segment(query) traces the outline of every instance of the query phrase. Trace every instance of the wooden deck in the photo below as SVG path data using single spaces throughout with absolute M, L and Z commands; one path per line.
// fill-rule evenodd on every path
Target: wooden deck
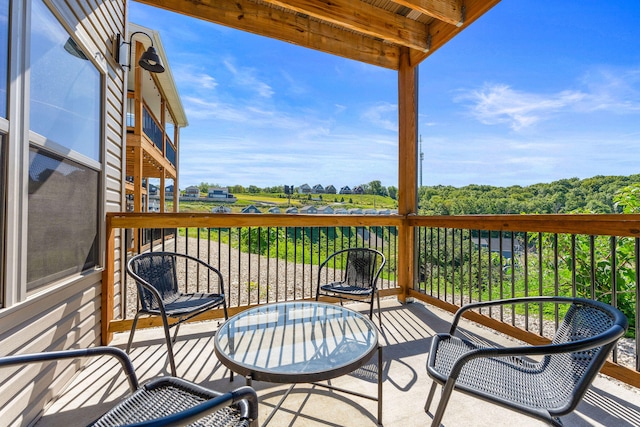
M 384 350 L 383 425 L 388 426 L 430 425 L 431 415 L 424 412 L 423 407 L 431 382 L 425 369 L 431 337 L 434 333 L 446 330 L 451 314 L 418 302 L 401 306 L 394 298 L 383 299 Z M 376 402 L 308 385 L 302 384 L 297 386 L 271 421 L 270 426 L 376 426 Z M 127 385 L 123 375 L 112 375 L 119 369 L 115 361 L 98 359 L 87 364 L 62 398 L 52 404 L 36 426 L 75 426 L 88 422 L 105 410 L 109 403 L 126 393 Z M 178 375 L 219 391 L 224 391 L 243 385 L 245 380 L 237 377 L 230 383 L 228 370 L 218 362 L 213 350 L 213 334 L 218 325 L 217 320 L 182 326 L 175 348 Z M 563 417 L 565 426 L 640 426 L 640 391 L 601 375 L 595 382 L 584 400 L 573 414 Z M 443 421 L 444 426 L 541 426 L 546 424 L 515 412 L 454 392 Z M 144 381 L 159 375 L 169 375 L 162 329 L 154 328 L 136 332 L 136 342 L 131 354 L 138 376 Z M 264 420 L 281 398 L 287 385 L 253 382 L 260 398 L 260 420 Z M 332 384 L 371 395 L 376 394 L 376 379 L 367 375 L 367 368 L 353 374 L 333 380 Z M 464 323 L 465 327 L 494 341 L 505 341 L 491 330 Z M 115 334 L 114 345 L 124 348 L 129 333 Z M 365 306 L 356 304 L 352 308 L 365 310 Z

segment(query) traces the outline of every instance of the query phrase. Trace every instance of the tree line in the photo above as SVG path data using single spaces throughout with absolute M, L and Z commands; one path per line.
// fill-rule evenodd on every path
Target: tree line
M 470 185 L 458 188 L 450 186 L 424 186 L 419 189 L 419 215 L 508 214 L 520 214 L 595 213 L 602 214 L 623 212 L 623 207 L 616 198 L 626 187 L 640 186 L 640 174 L 627 176 L 599 176 L 583 179 L 573 178 L 560 180 L 549 183 L 542 183 L 526 186 L 497 187 L 485 185 Z
M 573 178 L 557 180 L 550 183 L 540 183 L 527 186 L 518 186 L 499 187 L 487 185 L 470 185 L 459 187 L 441 185 L 420 187 L 418 195 L 420 215 L 518 214 L 591 213 L 622 213 L 622 207 L 615 200 L 617 194 L 626 187 L 640 184 L 640 174 L 626 176 L 596 176 L 584 179 Z M 365 194 L 382 196 L 397 200 L 397 186 L 383 186 L 378 179 L 361 185 Z M 229 192 L 236 194 L 253 193 L 284 194 L 284 185 L 268 187 L 233 185 L 228 187 Z M 198 186 L 205 193 L 209 187 L 220 187 L 220 185 L 203 182 Z

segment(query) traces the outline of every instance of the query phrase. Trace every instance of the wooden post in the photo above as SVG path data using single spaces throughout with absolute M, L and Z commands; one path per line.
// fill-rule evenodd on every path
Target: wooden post
M 417 132 L 418 100 L 418 68 L 410 63 L 410 53 L 408 48 L 401 48 L 400 63 L 398 74 L 399 154 L 398 179 L 398 213 L 405 217 L 417 213 Z M 413 227 L 409 226 L 405 220 L 399 228 L 399 236 L 397 281 L 402 290 L 398 297 L 403 304 L 414 284 L 415 270 L 415 236 Z
M 115 231 L 112 227 L 111 222 L 111 217 L 107 215 L 106 220 L 106 226 L 105 263 L 103 271 L 102 280 L 101 307 L 101 345 L 108 345 L 113 338 L 113 333 L 109 332 L 109 326 L 114 316 L 114 286 L 115 264 Z
M 162 169 L 161 167 L 160 184 L 160 195 L 159 208 L 161 213 L 165 213 L 165 171 L 164 166 Z

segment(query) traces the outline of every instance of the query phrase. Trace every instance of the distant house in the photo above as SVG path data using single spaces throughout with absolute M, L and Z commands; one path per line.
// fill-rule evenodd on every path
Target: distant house
M 208 198 L 217 199 L 226 199 L 229 193 L 228 188 L 216 187 L 210 187 L 208 190 L 207 196 Z
M 349 215 L 350 214 L 362 214 L 362 210 L 359 208 L 352 208 L 348 210 Z
M 268 209 L 267 213 L 276 214 L 282 213 L 279 207 L 275 206 Z
M 200 197 L 200 188 L 196 186 L 190 186 L 185 189 L 185 197 L 198 198 Z
M 352 194 L 352 191 L 349 186 L 345 186 L 341 188 L 339 193 L 342 194 Z
M 168 185 L 170 186 L 165 187 L 165 196 L 168 197 L 173 197 L 174 190 L 174 186 L 172 185 Z
M 158 193 L 158 187 L 152 184 L 149 184 L 148 189 L 148 195 L 151 196 L 156 196 Z
M 473 243 L 477 248 L 478 244 L 482 249 L 488 249 L 491 245 L 491 252 L 495 252 L 499 253 L 501 249 L 500 246 L 500 238 L 498 237 L 484 238 L 486 237 L 470 237 Z M 502 255 L 506 258 L 512 258 L 512 237 L 502 237 Z M 513 240 L 513 248 L 516 254 L 521 254 L 524 250 L 523 245 L 517 238 Z
M 325 193 L 325 191 L 324 187 L 320 184 L 317 184 L 313 186 L 312 191 L 313 194 L 321 194 Z
M 336 194 L 336 188 L 332 185 L 327 185 L 329 186 L 325 187 L 325 193 L 330 194 Z
M 309 185 L 305 183 L 299 187 L 298 192 L 301 194 L 310 194 L 312 190 L 310 186 Z
M 223 205 L 222 205 L 212 208 L 212 213 L 229 213 L 231 212 L 231 208 L 228 207 Z
M 334 214 L 340 214 L 345 215 L 343 214 L 348 214 L 348 212 L 345 208 L 341 207 L 339 208 L 334 209 Z
M 241 213 L 247 213 L 256 214 L 260 214 L 261 212 L 258 208 L 253 205 L 249 205 L 241 210 Z
M 304 214 L 316 214 L 318 213 L 318 209 L 314 206 L 310 205 L 311 206 L 306 206 L 302 207 L 299 211 L 299 213 Z
M 296 207 L 290 207 L 285 210 L 286 215 L 287 214 L 298 214 L 298 208 Z
M 332 207 L 328 206 L 324 206 L 317 209 L 317 213 L 322 214 L 334 214 L 334 211 Z
M 353 194 L 364 194 L 364 190 L 362 186 L 356 186 L 353 190 Z

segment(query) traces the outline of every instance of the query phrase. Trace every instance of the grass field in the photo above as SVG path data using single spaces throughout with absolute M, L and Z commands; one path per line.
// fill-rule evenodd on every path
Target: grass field
M 357 208 L 368 209 L 372 208 L 377 209 L 397 209 L 397 201 L 387 197 L 366 194 L 366 195 L 315 194 L 311 195 L 304 195 L 296 194 L 291 197 L 290 203 L 284 194 L 256 193 L 245 193 L 235 194 L 234 195 L 238 201 L 234 203 L 225 205 L 231 208 L 232 212 L 239 212 L 247 206 L 254 205 L 263 212 L 271 207 L 275 206 L 279 207 L 283 210 L 290 206 L 294 206 L 299 208 L 309 205 L 313 205 L 317 207 L 329 205 L 333 207 L 342 207 L 346 209 Z M 220 203 L 203 200 L 201 201 L 180 201 L 180 212 L 197 212 L 208 213 L 214 208 L 220 205 Z M 172 206 L 172 202 L 168 202 L 168 211 L 170 211 Z

